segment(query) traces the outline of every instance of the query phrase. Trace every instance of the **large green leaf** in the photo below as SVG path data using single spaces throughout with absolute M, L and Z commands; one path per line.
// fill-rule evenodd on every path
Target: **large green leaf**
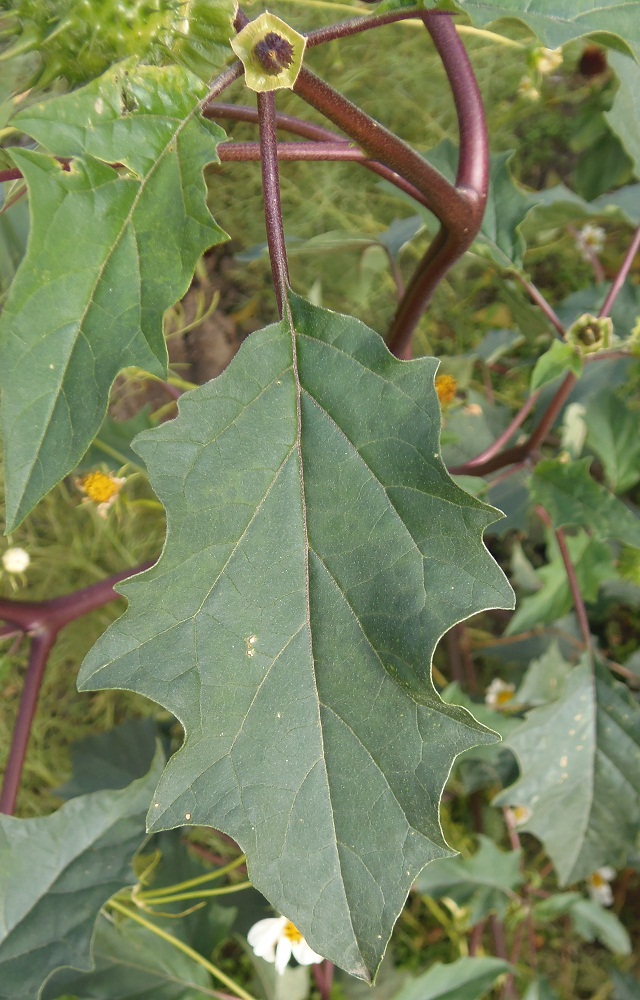
M 601 539 L 615 539 L 625 544 L 640 548 L 640 518 L 614 495 L 592 478 L 589 471 L 592 459 L 588 457 L 568 463 L 554 459 L 547 459 L 537 465 L 531 480 L 531 502 L 540 504 L 549 512 L 555 529 L 565 526 L 582 526 L 590 528 L 594 536 Z
M 450 964 L 437 963 L 427 972 L 413 981 L 407 983 L 394 998 L 394 1000 L 480 1000 L 491 987 L 498 976 L 509 971 L 510 965 L 501 959 L 490 957 L 463 957 Z
M 488 837 L 478 836 L 479 849 L 471 858 L 460 857 L 440 859 L 425 867 L 413 886 L 418 892 L 439 899 L 445 896 L 452 898 L 458 905 L 469 907 L 469 923 L 472 927 L 494 911 L 500 918 L 504 918 L 509 901 L 515 897 L 515 889 L 522 881 L 520 851 L 501 851 Z
M 33 1000 L 40 995 L 40 987 L 56 969 L 67 966 L 85 970 L 91 968 L 90 945 L 95 921 L 103 904 L 122 887 L 135 883 L 130 861 L 145 837 L 144 817 L 162 768 L 163 756 L 158 753 L 148 774 L 121 790 L 98 792 L 78 797 L 66 803 L 55 813 L 47 817 L 23 820 L 0 815 L 0 999 L 5 1000 Z
M 55 1000 L 59 997 L 69 995 L 87 1000 L 183 1000 L 195 1000 L 210 995 L 212 983 L 209 973 L 195 961 L 148 930 L 130 921 L 118 925 L 101 916 L 97 921 L 92 951 L 95 969 L 86 973 L 65 970 L 54 976 L 43 991 L 42 1000 Z M 172 934 L 179 922 L 175 921 L 171 925 Z
M 598 669 L 595 677 L 588 665 L 582 664 L 571 670 L 561 698 L 547 706 L 531 710 L 524 723 L 506 742 L 519 761 L 522 777 L 495 799 L 497 804 L 527 806 L 533 814 L 522 827 L 542 840 L 563 885 L 585 877 L 603 865 L 620 863 L 629 844 L 634 843 L 640 827 L 640 709 L 625 687 L 612 681 L 610 675 Z
M 29 186 L 32 225 L 26 255 L 12 286 L 0 322 L 0 377 L 5 448 L 7 519 L 9 530 L 81 459 L 104 419 L 111 383 L 122 367 L 136 365 L 162 377 L 167 364 L 162 327 L 163 312 L 187 290 L 199 255 L 224 237 L 206 208 L 203 166 L 217 161 L 216 146 L 225 133 L 198 115 L 198 104 L 207 88 L 181 67 L 130 67 L 123 63 L 79 91 L 33 106 L 14 118 L 14 124 L 43 145 L 53 155 L 17 148 L 11 151 Z M 55 157 L 73 158 L 70 169 L 64 169 Z
M 356 320 L 324 311 L 292 296 L 294 334 L 288 320 L 253 334 L 221 377 L 182 398 L 179 418 L 137 439 L 155 489 L 167 508 L 168 538 L 158 565 L 124 587 L 132 607 L 89 654 L 80 673 L 80 687 L 137 689 L 169 708 L 184 724 L 187 739 L 163 776 L 149 817 L 152 830 L 193 822 L 223 829 L 243 847 L 254 885 L 299 927 L 314 949 L 362 979 L 374 974 L 413 879 L 428 861 L 450 854 L 439 830 L 438 803 L 454 757 L 470 746 L 495 739 L 463 709 L 440 702 L 430 679 L 430 659 L 437 640 L 452 624 L 485 607 L 511 605 L 511 588 L 482 545 L 481 532 L 497 513 L 458 488 L 446 473 L 439 451 L 440 413 L 432 382 L 438 363 L 428 357 L 407 363 L 393 358 L 379 337 Z

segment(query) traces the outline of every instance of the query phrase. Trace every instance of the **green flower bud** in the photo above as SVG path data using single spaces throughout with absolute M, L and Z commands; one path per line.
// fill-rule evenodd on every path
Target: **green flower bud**
M 583 355 L 606 349 L 610 346 L 613 334 L 613 325 L 610 317 L 599 318 L 585 313 L 575 321 L 566 332 L 566 341 L 573 346 Z
M 273 14 L 266 12 L 245 26 L 231 41 L 232 48 L 244 65 L 246 85 L 259 93 L 293 87 L 301 68 L 307 39 Z

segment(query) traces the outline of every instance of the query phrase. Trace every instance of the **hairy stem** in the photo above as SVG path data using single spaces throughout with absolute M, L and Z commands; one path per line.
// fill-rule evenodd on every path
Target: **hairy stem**
M 282 318 L 286 305 L 289 286 L 289 278 L 280 197 L 276 127 L 275 96 L 273 92 L 257 93 L 260 133 L 260 142 L 263 195 L 268 246 L 275 292 L 280 316 Z
M 358 149 L 346 137 L 340 136 L 328 129 L 308 123 L 299 118 L 276 112 L 276 127 L 315 141 L 342 142 L 346 149 Z M 367 158 L 366 154 L 360 150 L 358 155 L 362 158 L 347 156 L 346 159 L 353 159 L 369 170 L 392 184 L 419 203 L 428 208 L 427 201 L 418 189 L 393 170 L 383 164 Z M 224 104 L 212 103 L 206 108 L 206 117 L 218 118 L 258 123 L 258 112 L 254 108 Z M 218 146 L 218 153 L 223 161 L 226 157 L 224 151 L 226 143 Z

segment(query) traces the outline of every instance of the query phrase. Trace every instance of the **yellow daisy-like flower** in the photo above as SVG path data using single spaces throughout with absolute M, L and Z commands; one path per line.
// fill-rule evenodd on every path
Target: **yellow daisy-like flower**
M 291 956 L 301 965 L 309 965 L 323 961 L 322 956 L 313 951 L 295 925 L 284 916 L 274 918 L 267 918 L 256 922 L 248 932 L 247 939 L 255 954 L 269 962 L 274 963 L 279 974 L 283 974 Z
M 499 710 L 501 710 L 513 701 L 515 692 L 515 685 L 511 683 L 505 682 L 498 678 L 494 678 L 485 693 L 485 703 L 490 707 Z
M 458 386 L 456 379 L 450 375 L 444 374 L 436 377 L 435 382 L 435 387 L 441 407 L 445 408 L 451 404 L 455 398 Z
M 108 511 L 117 498 L 125 481 L 125 477 L 118 477 L 110 473 L 105 473 L 101 471 L 95 471 L 78 478 L 74 482 L 84 497 L 83 503 L 92 503 L 96 505 L 98 514 L 105 519 Z

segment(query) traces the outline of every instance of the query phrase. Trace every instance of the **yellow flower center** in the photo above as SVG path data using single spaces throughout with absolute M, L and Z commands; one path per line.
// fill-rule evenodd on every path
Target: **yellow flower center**
M 606 884 L 606 880 L 601 876 L 599 872 L 596 872 L 589 876 L 588 881 L 590 885 L 594 888 L 600 888 Z
M 456 380 L 453 376 L 444 374 L 436 377 L 435 384 L 436 392 L 438 396 L 441 406 L 446 406 L 454 401 L 457 390 L 457 384 Z
M 513 690 L 501 690 L 496 693 L 496 704 L 501 706 L 506 704 L 513 700 L 514 694 Z
M 302 941 L 303 937 L 301 933 L 297 929 L 290 921 L 287 921 L 283 929 L 283 935 L 293 944 L 297 944 Z
M 114 480 L 114 478 L 100 471 L 97 471 L 86 475 L 79 481 L 80 488 L 90 500 L 97 504 L 101 503 L 105 503 L 113 499 L 120 492 L 121 484 Z

